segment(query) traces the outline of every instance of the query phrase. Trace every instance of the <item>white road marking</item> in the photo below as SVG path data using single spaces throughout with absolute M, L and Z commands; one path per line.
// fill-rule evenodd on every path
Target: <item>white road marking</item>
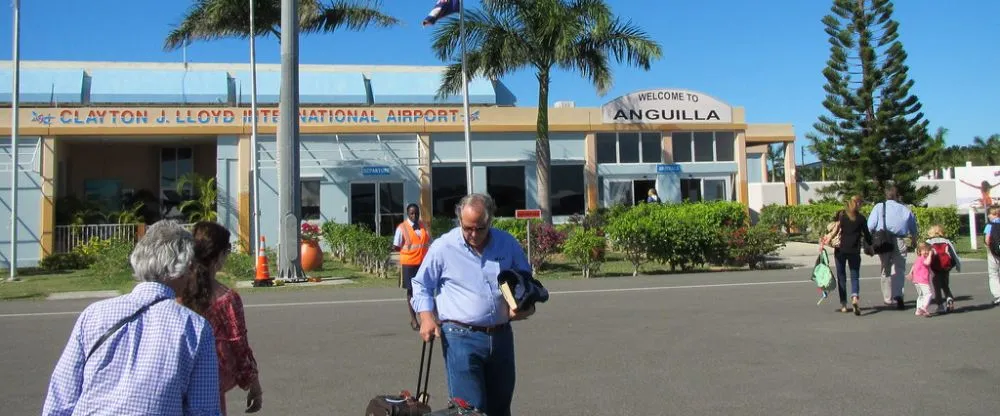
M 601 293 L 618 293 L 642 291 L 651 291 L 681 289 L 690 289 L 762 286 L 790 284 L 808 284 L 809 280 L 801 279 L 799 280 L 791 280 L 756 282 L 728 283 L 692 285 L 666 286 L 624 288 L 557 291 L 550 291 L 550 295 L 586 294 Z M 325 301 L 258 304 L 247 304 L 243 307 L 249 309 L 256 308 L 294 307 L 309 306 L 336 305 L 400 302 L 401 298 L 384 298 L 382 299 L 340 300 Z M 0 318 L 77 315 L 82 311 L 62 312 L 18 313 L 10 314 L 0 314 Z M 962 273 L 952 273 L 951 276 L 970 275 L 985 276 L 985 272 L 966 272 Z M 859 280 L 877 280 L 881 277 L 864 277 Z

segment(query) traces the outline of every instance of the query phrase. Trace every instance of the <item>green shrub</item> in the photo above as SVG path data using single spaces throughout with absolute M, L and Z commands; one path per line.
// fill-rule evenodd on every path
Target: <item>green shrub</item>
M 769 205 L 763 208 L 759 220 L 760 224 L 791 234 L 803 235 L 808 241 L 817 241 L 825 231 L 826 224 L 832 221 L 834 214 L 844 207 L 839 204 L 813 204 L 792 206 L 774 205 Z M 925 236 L 928 229 L 936 223 L 943 226 L 946 236 L 953 238 L 957 237 L 961 222 L 955 207 L 910 207 L 917 219 L 919 235 Z M 869 217 L 874 205 L 867 205 L 860 208 L 862 214 Z
M 130 280 L 131 272 L 131 268 L 129 257 L 134 247 L 134 242 L 118 239 L 109 239 L 97 246 L 98 248 L 92 251 L 93 261 L 89 266 L 88 270 L 103 283 L 118 283 Z
M 381 278 L 387 278 L 390 273 L 390 260 L 392 252 L 392 236 L 379 236 L 365 228 L 354 224 L 341 224 L 330 221 L 325 223 L 321 227 L 323 238 L 331 250 L 334 257 L 341 261 L 357 265 L 365 272 Z
M 430 226 L 433 238 L 436 238 L 441 236 L 452 230 L 456 226 L 455 223 L 454 218 L 448 217 L 433 217 L 429 226 Z
M 49 272 L 54 272 L 70 270 L 77 270 L 86 269 L 91 263 L 90 259 L 78 252 L 70 252 L 68 253 L 54 253 L 47 256 L 39 262 L 39 268 Z
M 255 256 L 240 252 L 233 252 L 228 255 L 223 267 L 222 271 L 234 280 L 253 280 L 256 275 L 256 261 Z M 272 259 L 269 255 L 268 260 Z
M 740 228 L 728 236 L 728 255 L 732 265 L 747 265 L 752 269 L 756 269 L 763 264 L 767 256 L 774 254 L 785 245 L 786 238 L 783 233 L 767 225 L 758 224 L 753 226 Z
M 582 268 L 583 278 L 589 278 L 596 274 L 605 260 L 606 246 L 606 238 L 595 229 L 585 229 L 581 227 L 571 232 L 563 244 L 563 255 Z
M 492 227 L 508 232 L 513 236 L 521 243 L 522 247 L 527 247 L 526 243 L 527 233 L 527 226 L 526 222 L 528 220 L 508 218 L 498 218 L 493 220 Z

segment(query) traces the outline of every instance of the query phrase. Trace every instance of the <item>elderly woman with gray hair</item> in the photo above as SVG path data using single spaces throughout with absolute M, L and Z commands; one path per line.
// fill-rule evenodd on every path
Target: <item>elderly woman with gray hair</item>
M 150 227 L 131 253 L 130 260 L 138 284 L 129 294 L 94 303 L 85 309 L 78 318 L 52 376 L 42 415 L 98 414 L 103 415 L 142 414 L 173 415 L 220 415 L 218 369 L 212 328 L 204 318 L 174 300 L 188 285 L 192 276 L 192 262 L 194 258 L 194 241 L 191 234 L 174 221 L 160 221 Z

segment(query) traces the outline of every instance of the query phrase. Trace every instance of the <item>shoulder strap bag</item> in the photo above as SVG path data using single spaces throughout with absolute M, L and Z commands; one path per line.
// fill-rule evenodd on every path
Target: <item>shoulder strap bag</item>
M 882 228 L 875 232 L 872 237 L 872 251 L 877 254 L 887 253 L 895 249 L 895 236 L 887 228 L 886 216 L 887 206 L 887 200 L 882 203 L 883 207 L 881 217 Z
M 125 325 L 130 322 L 136 319 L 153 305 L 171 298 L 161 298 L 144 306 L 131 315 L 122 319 L 104 333 L 90 349 L 85 359 L 85 363 L 107 339 Z

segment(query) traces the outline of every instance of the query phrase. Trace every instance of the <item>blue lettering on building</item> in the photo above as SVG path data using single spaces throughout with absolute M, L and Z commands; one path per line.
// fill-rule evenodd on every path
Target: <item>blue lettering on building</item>
M 390 168 L 387 166 L 365 166 L 361 168 L 363 176 L 388 176 L 390 173 Z
M 657 173 L 678 173 L 682 172 L 681 166 L 677 164 L 657 164 Z

